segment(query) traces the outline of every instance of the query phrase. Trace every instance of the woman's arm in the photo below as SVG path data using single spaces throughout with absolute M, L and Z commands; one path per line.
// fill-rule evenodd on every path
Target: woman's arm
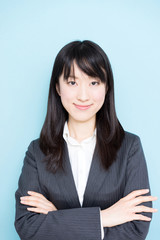
M 125 240 L 123 239 L 132 240 L 144 240 L 148 232 L 150 221 L 152 216 L 152 212 L 156 212 L 157 210 L 152 208 L 152 201 L 156 200 L 156 197 L 149 196 L 150 192 L 143 189 L 149 189 L 149 184 L 147 168 L 145 159 L 140 139 L 136 136 L 133 142 L 129 152 L 127 165 L 126 176 L 126 185 L 124 191 L 124 197 L 115 204 L 109 208 L 101 211 L 101 214 L 103 225 L 105 228 L 105 238 L 103 238 L 107 240 L 112 239 Z
M 46 197 L 40 186 L 39 179 L 38 171 L 34 157 L 34 143 L 32 142 L 29 147 L 25 157 L 21 175 L 19 181 L 19 185 L 15 195 L 16 197 L 16 211 L 15 226 L 18 233 L 21 239 L 26 240 L 50 240 L 57 239 L 61 240 L 66 239 L 64 240 L 78 239 L 76 240 L 84 239 L 101 240 L 100 215 L 100 211 L 99 207 L 79 208 L 69 209 L 54 211 L 50 211 L 46 214 L 33 212 L 27 210 L 27 207 L 31 206 L 20 203 L 20 198 L 29 195 L 26 193 L 30 190 L 41 194 Z

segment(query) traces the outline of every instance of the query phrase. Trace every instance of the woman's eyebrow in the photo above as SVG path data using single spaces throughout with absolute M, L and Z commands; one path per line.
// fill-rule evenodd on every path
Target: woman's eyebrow
M 73 75 L 69 75 L 69 77 L 67 78 L 79 79 L 78 77 Z M 100 78 L 97 77 L 93 77 L 96 79 L 100 81 L 101 81 Z M 88 79 L 89 81 L 91 80 L 89 79 Z
M 79 78 L 73 75 L 69 75 L 69 79 L 70 78 L 78 79 Z

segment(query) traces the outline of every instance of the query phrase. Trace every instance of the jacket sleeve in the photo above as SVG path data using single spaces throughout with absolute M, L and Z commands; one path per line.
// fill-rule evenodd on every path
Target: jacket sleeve
M 126 177 L 126 182 L 124 192 L 124 196 L 128 195 L 131 192 L 135 190 L 144 189 L 150 189 L 149 185 L 148 174 L 145 158 L 142 147 L 140 139 L 137 135 L 135 137 L 132 143 L 129 151 L 127 160 Z M 138 221 L 133 221 L 113 227 L 109 228 L 105 228 L 105 236 L 104 240 L 116 239 L 121 240 L 127 239 L 128 240 L 144 240 L 146 237 L 149 228 L 150 222 L 142 221 L 140 221 L 136 220 Z M 150 207 L 152 207 L 152 202 L 148 202 L 140 204 Z M 150 217 L 152 217 L 152 213 L 141 213 L 144 215 Z M 149 193 L 145 195 L 151 195 L 150 191 Z
M 50 212 L 47 214 L 40 214 L 27 211 L 27 206 L 20 203 L 20 197 L 28 195 L 27 192 L 29 190 L 38 192 L 43 194 L 41 187 L 39 183 L 37 166 L 34 158 L 33 141 L 29 147 L 25 157 L 21 175 L 19 179 L 18 189 L 15 194 L 16 200 L 16 207 L 15 228 L 21 239 L 26 240 L 65 240 L 69 240 L 73 239 L 80 240 L 101 240 L 100 215 L 100 207 L 77 208 L 60 210 Z

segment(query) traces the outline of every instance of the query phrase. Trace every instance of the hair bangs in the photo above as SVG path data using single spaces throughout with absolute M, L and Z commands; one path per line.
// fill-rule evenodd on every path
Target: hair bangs
M 84 46 L 80 45 L 82 46 L 77 46 L 70 51 L 66 59 L 64 59 L 64 68 L 63 66 L 64 79 L 68 79 L 71 74 L 74 79 L 75 75 L 74 68 L 74 63 L 86 74 L 91 77 L 95 78 L 99 78 L 103 83 L 107 83 L 107 75 L 103 58 L 102 56 L 92 49 L 92 52 L 90 48 L 91 47 Z

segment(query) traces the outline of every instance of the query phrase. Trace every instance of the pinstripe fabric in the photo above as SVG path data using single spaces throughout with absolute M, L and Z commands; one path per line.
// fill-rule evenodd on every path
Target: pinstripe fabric
M 15 195 L 16 197 L 16 210 L 15 227 L 21 239 L 26 240 L 83 240 L 101 240 L 101 234 L 99 208 L 103 209 L 107 208 L 132 191 L 138 189 L 149 188 L 148 176 L 145 158 L 139 137 L 131 133 L 125 132 L 125 137 L 121 147 L 118 152 L 116 160 L 107 171 L 101 166 L 98 154 L 94 151 L 92 162 L 86 187 L 84 195 L 83 205 L 81 207 L 75 185 L 68 155 L 67 145 L 65 145 L 65 153 L 63 161 L 63 165 L 65 172 L 59 170 L 54 174 L 46 171 L 43 160 L 44 156 L 39 147 L 39 139 L 32 141 L 27 150 L 21 175 L 19 181 L 19 185 Z M 144 240 L 147 234 L 149 226 L 149 222 L 139 221 L 133 221 L 110 228 L 105 228 L 105 235 L 104 240 Z M 31 213 L 26 210 L 27 206 L 20 204 L 20 197 L 27 195 L 28 190 L 34 191 L 42 193 L 45 197 L 55 205 L 58 211 L 50 212 L 46 215 L 42 214 Z M 151 206 L 151 203 L 145 203 L 146 206 Z M 150 213 L 146 213 L 147 217 L 152 215 Z

